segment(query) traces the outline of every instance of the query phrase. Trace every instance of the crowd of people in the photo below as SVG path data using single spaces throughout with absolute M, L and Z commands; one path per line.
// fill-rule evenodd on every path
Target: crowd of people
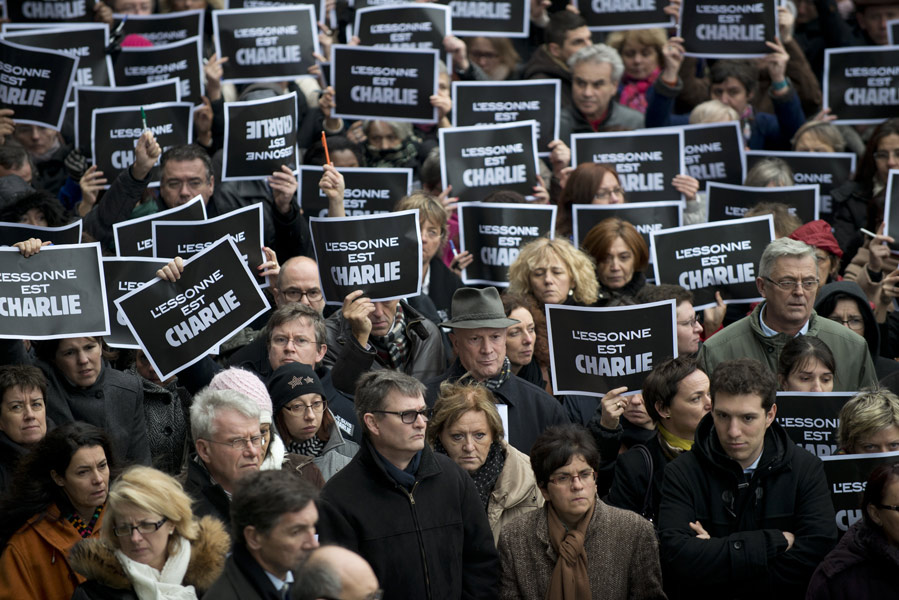
M 0 341 L 0 599 L 427 599 L 746 598 L 895 598 L 899 545 L 899 272 L 883 222 L 889 171 L 899 169 L 899 116 L 868 126 L 835 125 L 821 93 L 824 48 L 886 45 L 888 21 L 899 19 L 897 0 L 789 0 L 778 8 L 778 35 L 764 59 L 714 59 L 685 56 L 685 40 L 659 27 L 594 33 L 576 7 L 529 0 L 529 38 L 446 36 L 437 93 L 426 100 L 438 110 L 435 125 L 336 118 L 335 90 L 319 81 L 320 66 L 296 81 L 235 85 L 221 80 L 227 57 L 215 55 L 210 15 L 222 0 L 95 0 L 93 20 L 113 25 L 113 13 L 139 15 L 205 9 L 205 96 L 193 119 L 192 144 L 164 149 L 148 129 L 137 141 L 131 165 L 110 182 L 74 145 L 72 122 L 58 130 L 16 121 L 16 108 L 0 105 L 0 221 L 51 228 L 82 220 L 84 242 L 99 242 L 104 253 L 115 254 L 113 225 L 202 199 L 209 218 L 261 203 L 265 262 L 258 269 L 273 307 L 211 354 L 162 381 L 145 350 L 113 350 L 99 336 Z M 605 219 L 576 241 L 573 206 L 629 202 L 615 165 L 571 162 L 571 134 L 737 121 L 746 148 L 757 151 L 856 152 L 857 172 L 832 188 L 832 212 L 805 224 L 784 204 L 760 203 L 746 215 L 772 214 L 775 235 L 754 268 L 760 302 L 695 308 L 691 290 L 650 280 L 650 248 L 635 224 L 618 217 Z M 271 98 L 297 92 L 300 164 L 320 166 L 329 219 L 344 219 L 345 167 L 410 168 L 416 188 L 393 208 L 419 211 L 422 294 L 397 300 L 372 299 L 364 289 L 326 300 L 295 173 L 285 165 L 264 181 L 221 181 L 225 101 Z M 441 180 L 438 130 L 451 127 L 452 82 L 532 80 L 560 80 L 559 138 L 550 143 L 529 197 L 497 187 L 484 202 L 554 204 L 558 210 L 554 233 L 517 248 L 506 288 L 464 285 L 461 276 L 479 257 L 456 250 L 460 238 L 457 200 Z M 674 303 L 676 356 L 659 357 L 636 392 L 619 383 L 601 395 L 553 394 L 553 354 L 545 306 L 622 307 L 668 300 Z M 839 413 L 834 445 L 839 454 L 886 457 L 862 482 L 858 518 L 840 532 L 822 461 L 792 440 L 778 419 L 778 392 L 851 393 Z M 681 172 L 669 183 L 682 196 L 684 225 L 708 221 L 706 199 L 697 178 Z M 319 26 L 322 54 L 345 38 L 355 8 L 329 0 Z M 785 161 L 767 157 L 745 174 L 747 187 L 792 186 L 793 173 Z M 15 244 L 25 263 L 49 243 L 35 234 Z M 192 267 L 178 256 L 156 273 L 173 283 Z M 120 46 L 152 46 L 145 37 L 128 35 Z M 676 20 L 681 1 L 671 0 L 664 12 Z

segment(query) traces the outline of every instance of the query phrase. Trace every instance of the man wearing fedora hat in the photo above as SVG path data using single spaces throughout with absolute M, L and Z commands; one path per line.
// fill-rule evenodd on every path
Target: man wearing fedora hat
M 444 381 L 470 381 L 484 385 L 492 391 L 507 425 L 508 442 L 527 455 L 537 437 L 547 426 L 565 423 L 569 421 L 560 403 L 542 389 L 512 374 L 509 360 L 506 356 L 506 328 L 520 321 L 506 317 L 498 291 L 493 287 L 482 289 L 465 287 L 457 290 L 452 299 L 452 318 L 440 325 L 452 329 L 450 339 L 457 357 L 447 372 L 427 383 L 427 403 L 432 407 L 438 396 L 440 383 Z

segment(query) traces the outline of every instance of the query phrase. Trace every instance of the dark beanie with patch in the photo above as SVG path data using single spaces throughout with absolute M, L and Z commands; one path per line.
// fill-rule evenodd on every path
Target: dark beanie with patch
M 321 396 L 325 399 L 323 386 L 311 366 L 299 363 L 288 363 L 278 368 L 272 375 L 268 383 L 268 388 L 272 401 L 274 414 L 294 399 L 303 395 L 313 393 Z

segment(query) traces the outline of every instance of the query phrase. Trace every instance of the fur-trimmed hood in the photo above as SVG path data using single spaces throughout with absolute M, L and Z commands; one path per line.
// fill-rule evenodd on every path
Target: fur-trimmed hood
M 218 519 L 207 516 L 200 519 L 197 539 L 191 542 L 191 554 L 183 585 L 194 585 L 200 595 L 216 581 L 223 571 L 227 553 L 230 549 L 230 538 L 223 525 Z M 69 561 L 72 568 L 87 579 L 115 589 L 130 589 L 132 585 L 115 555 L 114 550 L 99 539 L 85 539 L 75 545 L 70 554 Z

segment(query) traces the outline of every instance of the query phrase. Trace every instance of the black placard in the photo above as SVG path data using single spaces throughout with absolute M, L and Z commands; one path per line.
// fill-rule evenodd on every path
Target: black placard
M 115 304 L 115 300 L 151 281 L 156 277 L 156 271 L 167 265 L 167 260 L 139 257 L 104 257 L 103 262 L 107 304 L 110 317 L 110 334 L 103 339 L 108 346 L 118 348 L 136 349 L 140 347 L 127 325 L 127 321 L 124 315 Z
M 53 23 L 78 22 L 89 22 L 94 20 L 94 14 L 95 0 L 4 0 L 3 5 L 3 18 L 14 22 Z
M 393 5 L 408 4 L 408 0 L 353 0 L 352 5 L 356 10 L 371 6 L 384 6 Z
M 419 3 L 394 6 L 372 6 L 356 10 L 354 32 L 364 46 L 401 48 L 443 49 L 443 40 L 450 31 L 450 8 L 440 4 Z
M 505 287 L 509 286 L 508 269 L 518 256 L 521 247 L 541 237 L 554 237 L 557 206 L 492 203 L 459 203 L 458 208 L 460 244 L 460 252 L 470 251 L 475 259 L 462 273 L 462 279 L 464 284 L 483 284 Z
M 747 166 L 745 143 L 738 121 L 703 124 L 683 126 L 684 161 L 686 168 L 685 173 L 697 179 L 701 187 L 708 182 L 728 183 L 738 185 L 743 183 Z
M 140 110 L 143 108 L 148 128 L 152 131 L 163 152 L 172 147 L 191 143 L 193 128 L 193 115 L 194 107 L 188 102 L 171 102 L 144 106 L 120 107 L 97 109 L 93 111 L 91 133 L 93 161 L 109 182 L 115 181 L 118 175 L 133 164 L 135 147 L 144 130 Z M 160 186 L 158 168 L 154 166 L 149 175 L 150 181 L 149 186 L 156 187 Z
M 202 40 L 204 33 L 204 9 L 148 15 L 126 15 L 118 14 L 114 15 L 113 29 L 117 28 L 124 19 L 125 23 L 122 29 L 122 34 L 126 36 L 133 34 L 141 36 L 150 41 L 155 46 L 176 42 L 199 36 Z
M 668 358 L 677 356 L 676 308 L 674 299 L 646 304 L 600 308 L 591 308 L 549 304 L 545 306 L 550 356 L 553 394 L 577 394 L 600 396 L 617 387 L 627 386 L 627 396 L 641 391 L 643 380 L 656 364 Z
M 106 335 L 109 331 L 109 321 L 105 301 L 105 287 L 102 273 L 100 244 L 87 244 L 48 246 L 29 258 L 23 258 L 18 248 L 0 248 L 0 318 L 4 324 L 0 331 L 0 338 L 13 339 L 49 339 Z
M 166 78 L 178 78 L 180 87 L 180 100 L 191 102 L 195 106 L 202 106 L 201 98 L 205 93 L 205 79 L 202 60 L 202 40 L 197 37 L 160 46 L 144 47 L 124 47 L 113 64 L 116 84 L 121 87 L 157 81 Z
M 668 129 L 660 131 L 646 130 L 623 132 L 572 134 L 571 139 L 572 164 L 577 165 L 584 162 L 593 162 L 614 166 L 618 174 L 621 187 L 625 190 L 627 202 L 661 201 L 682 200 L 682 196 L 672 185 L 673 177 L 685 171 L 682 149 L 684 135 L 682 131 Z
M 205 221 L 206 217 L 205 203 L 200 195 L 179 206 L 149 215 L 113 224 L 113 230 L 117 257 L 153 257 L 152 221 Z
M 824 105 L 837 117 L 836 124 L 874 124 L 899 115 L 899 46 L 869 46 L 849 48 L 830 48 L 825 50 L 823 81 L 823 91 Z
M 4 75 L 0 80 L 0 108 L 9 108 L 14 110 L 14 118 L 17 123 L 33 124 L 56 130 L 61 129 L 66 107 L 66 101 L 74 81 L 79 59 L 59 51 L 36 48 L 0 40 L 0 71 Z
M 887 22 L 887 29 L 888 41 L 889 45 L 899 44 L 899 19 L 895 20 L 891 20 Z
M 884 218 L 884 235 L 892 235 L 894 238 L 899 231 L 899 170 L 893 169 L 888 172 L 885 194 Z
M 777 0 L 753 0 L 733 1 L 683 0 L 678 23 L 678 36 L 683 38 L 687 56 L 714 58 L 741 58 L 760 57 L 772 52 L 765 42 L 773 42 L 778 34 Z
M 319 266 L 321 288 L 328 305 L 341 305 L 347 294 L 360 289 L 373 301 L 391 300 L 421 295 L 421 243 L 418 209 L 381 215 L 335 218 L 310 217 L 310 226 L 316 259 Z
M 774 238 L 773 215 L 763 216 L 689 226 L 651 232 L 651 248 L 655 282 L 679 285 L 693 292 L 695 309 L 699 310 L 716 305 L 715 291 L 719 291 L 725 303 L 762 301 L 756 283 L 758 263 L 765 248 Z
M 675 25 L 673 18 L 664 13 L 664 9 L 668 4 L 668 0 L 578 0 L 576 4 L 582 17 L 586 20 L 591 31 L 606 31 L 654 28 L 667 28 Z
M 777 409 L 776 420 L 783 427 L 787 434 L 796 444 L 819 457 L 835 455 L 839 450 L 836 436 L 839 426 L 839 413 L 845 403 L 857 393 L 855 392 L 835 392 L 823 393 L 801 392 L 777 392 Z
M 821 457 L 826 478 L 828 482 L 835 511 L 836 525 L 841 534 L 846 532 L 851 526 L 862 519 L 861 498 L 868 478 L 873 470 L 882 464 L 893 464 L 899 461 L 899 452 L 886 453 L 828 456 Z
M 857 154 L 851 152 L 831 153 L 809 152 L 763 151 L 750 150 L 746 152 L 747 169 L 751 169 L 760 161 L 766 158 L 776 157 L 786 162 L 793 172 L 794 183 L 798 185 L 818 185 L 820 190 L 819 201 L 819 214 L 822 218 L 830 220 L 832 213 L 832 204 L 831 191 L 835 188 L 850 180 L 856 169 Z
M 307 4 L 281 7 L 213 10 L 213 27 L 217 56 L 229 56 L 229 61 L 223 64 L 223 80 L 235 83 L 253 83 L 261 81 L 283 81 L 308 76 L 308 68 L 316 63 L 313 54 L 320 51 L 318 42 L 315 9 Z
M 129 106 L 167 102 L 176 102 L 181 100 L 179 82 L 178 78 L 132 86 L 115 86 L 79 87 L 75 89 L 75 145 L 86 157 L 90 157 L 91 147 L 90 135 L 93 110 L 118 106 Z
M 11 246 L 19 242 L 32 238 L 37 238 L 44 242 L 49 241 L 55 245 L 70 244 L 77 244 L 81 243 L 82 223 L 80 219 L 67 225 L 58 227 L 46 227 L 16 223 L 0 222 L 0 246 Z
M 548 144 L 559 137 L 560 80 L 507 81 L 457 81 L 452 84 L 452 95 L 453 99 L 452 122 L 453 126 L 480 126 L 521 121 L 532 120 L 536 121 L 537 146 L 538 156 L 549 156 Z
M 650 243 L 650 232 L 683 226 L 683 204 L 678 201 L 669 201 L 608 205 L 588 205 L 576 204 L 572 205 L 573 243 L 579 247 L 591 229 L 605 219 L 616 217 L 620 218 L 632 224 L 643 237 L 648 247 Z
M 533 194 L 533 188 L 537 183 L 537 161 L 534 132 L 536 124 L 533 120 L 489 127 L 467 127 L 445 128 L 439 130 L 442 188 L 452 185 L 452 194 L 464 202 L 483 200 L 489 194 L 500 189 L 518 192 L 527 197 Z
M 398 201 L 412 192 L 413 173 L 411 168 L 361 168 L 341 168 L 340 172 L 345 181 L 344 206 L 347 216 L 358 216 L 391 212 Z M 327 217 L 328 213 L 328 200 L 319 187 L 323 171 L 322 167 L 310 166 L 300 166 L 299 171 L 299 202 L 307 216 Z
M 318 2 L 315 0 L 225 0 L 224 9 L 256 8 L 292 6 L 298 6 L 307 5 L 316 8 L 316 22 L 324 19 L 318 15 L 324 15 L 326 11 L 326 5 L 325 0 Z M 357 2 L 354 6 L 359 6 Z
M 733 185 L 710 182 L 706 186 L 709 222 L 721 221 L 743 217 L 751 208 L 762 202 L 782 203 L 789 207 L 789 212 L 805 223 L 818 219 L 820 191 L 818 185 L 801 185 L 786 187 L 771 187 L 761 188 L 757 187 Z
M 289 94 L 256 100 L 225 103 L 225 127 L 221 181 L 242 180 L 266 180 L 284 164 L 295 172 L 297 164 L 297 102 L 296 91 Z
M 379 119 L 433 123 L 437 123 L 437 109 L 430 104 L 429 98 L 438 92 L 438 51 L 431 49 L 411 49 L 375 48 L 334 44 L 331 49 L 331 85 L 335 90 L 335 107 L 331 116 L 358 119 Z
M 269 308 L 269 304 L 257 286 L 233 241 L 227 236 L 186 262 L 181 278 L 176 282 L 168 282 L 158 278 L 116 300 L 116 305 L 124 313 L 129 329 L 147 355 L 160 380 L 165 380 L 199 360 L 222 341 L 229 338 Z
M 452 26 L 454 35 L 467 36 L 499 37 L 514 38 L 527 38 L 530 33 L 530 0 L 449 0 L 449 5 L 452 10 Z

